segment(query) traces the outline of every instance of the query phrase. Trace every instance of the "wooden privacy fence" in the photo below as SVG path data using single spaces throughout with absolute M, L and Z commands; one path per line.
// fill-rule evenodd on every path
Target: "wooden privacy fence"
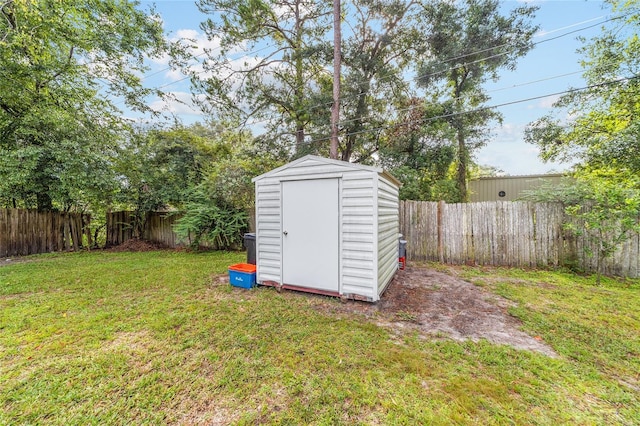
M 90 246 L 92 237 L 88 226 L 91 219 L 89 215 L 61 212 L 39 212 L 35 210 L 15 209 L 0 209 L 0 256 L 5 257 L 61 251 L 77 250 L 83 248 L 83 234 L 87 238 L 86 242 Z
M 409 260 L 438 261 L 443 263 L 527 267 L 576 266 L 586 271 L 596 271 L 595 259 L 587 254 L 595 251 L 594 243 L 584 235 L 578 236 L 564 229 L 564 224 L 569 219 L 565 216 L 563 206 L 559 203 L 509 202 L 485 202 L 458 204 L 448 204 L 441 202 L 402 201 L 400 205 L 400 220 L 401 232 L 407 241 L 407 256 Z M 621 245 L 614 256 L 603 263 L 603 273 L 638 278 L 640 267 L 640 235 L 634 234 L 628 241 Z
M 140 226 L 137 232 L 141 234 L 136 236 L 136 217 L 134 212 L 128 211 L 115 212 L 107 213 L 107 227 L 106 246 L 113 246 L 121 244 L 130 239 L 137 237 L 150 241 L 158 243 L 169 248 L 175 248 L 188 245 L 192 242 L 188 239 L 182 239 L 177 236 L 173 228 L 175 223 L 182 217 L 181 213 L 154 212 L 148 213 L 138 220 Z M 255 213 L 252 209 L 249 214 L 250 229 L 255 229 Z M 216 248 L 215 245 L 207 245 L 207 243 L 202 243 L 203 247 Z
M 189 242 L 180 240 L 173 230 L 173 225 L 182 215 L 163 212 L 155 212 L 147 213 L 142 217 L 136 218 L 135 213 L 130 211 L 108 212 L 106 218 L 107 225 L 106 246 L 113 246 L 121 244 L 130 239 L 136 237 L 162 244 L 164 246 L 171 248 L 182 246 Z

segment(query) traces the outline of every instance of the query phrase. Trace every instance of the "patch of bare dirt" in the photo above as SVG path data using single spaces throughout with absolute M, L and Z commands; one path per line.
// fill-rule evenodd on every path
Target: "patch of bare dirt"
M 32 261 L 27 259 L 18 257 L 15 257 L 11 258 L 0 258 L 0 267 L 3 266 L 7 266 L 18 263 L 25 263 L 30 261 Z
M 408 267 L 398 273 L 377 304 L 350 301 L 342 304 L 323 304 L 324 308 L 345 313 L 360 313 L 366 316 L 376 316 L 379 323 L 399 331 L 413 329 L 425 334 L 438 336 L 445 335 L 456 340 L 469 340 L 476 341 L 483 339 L 496 344 L 504 344 L 519 349 L 539 352 L 554 358 L 558 355 L 538 337 L 533 337 L 520 330 L 521 323 L 518 319 L 508 314 L 507 310 L 513 303 L 459 278 L 429 269 L 420 267 Z
M 139 239 L 129 239 L 123 243 L 116 246 L 111 247 L 107 250 L 117 252 L 145 252 L 166 249 L 167 247 L 160 243 Z

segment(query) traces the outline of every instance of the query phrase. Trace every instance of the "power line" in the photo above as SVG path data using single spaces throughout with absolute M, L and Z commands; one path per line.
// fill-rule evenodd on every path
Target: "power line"
M 436 76 L 440 74 L 477 63 L 509 54 L 511 51 L 506 51 L 468 62 L 457 65 L 448 69 L 412 78 L 411 81 L 415 82 L 422 78 Z M 620 15 L 608 18 L 595 24 L 555 36 L 532 44 L 534 46 L 554 40 L 601 25 L 614 20 L 624 17 Z M 439 62 L 441 64 L 486 52 L 508 46 L 513 46 L 512 42 L 475 51 L 445 59 Z M 559 29 L 549 31 L 544 35 L 559 31 L 562 29 L 569 28 L 598 19 L 608 16 L 606 15 L 566 26 Z M 318 108 L 326 108 L 329 104 L 322 103 L 311 106 L 298 112 L 310 112 Z M 368 91 L 340 98 L 341 101 L 367 95 L 372 89 Z M 163 85 L 162 88 L 178 83 L 187 79 L 187 77 Z M 253 54 L 258 52 L 276 46 L 267 46 L 252 52 L 248 52 L 247 55 Z M 379 79 L 378 82 L 390 81 L 392 77 L 385 79 Z M 206 70 L 196 73 L 196 75 L 206 72 Z M 293 90 L 298 89 L 306 87 L 294 87 Z
M 624 17 L 621 15 L 610 17 L 595 24 L 565 33 L 557 36 L 534 43 L 533 47 L 543 43 L 554 40 L 604 24 Z M 505 55 L 511 52 L 502 52 L 497 54 L 482 58 L 455 66 L 443 71 L 439 71 L 426 75 L 426 77 L 432 77 L 445 72 L 460 68 L 490 59 Z M 579 73 L 583 71 L 578 71 L 550 77 L 520 84 L 500 89 L 495 89 L 485 93 L 490 93 L 541 82 Z M 447 62 L 478 54 L 484 52 L 500 48 L 510 44 L 504 44 L 499 46 L 488 48 L 443 60 L 439 63 L 443 64 Z M 606 17 L 606 15 L 595 18 L 565 27 L 562 28 L 570 28 L 577 25 Z M 341 124 L 348 122 L 360 121 L 370 117 L 361 117 L 341 122 Z M 349 99 L 354 97 L 363 96 L 369 93 L 369 91 L 361 93 L 340 99 Z M 398 112 L 407 111 L 417 107 L 416 106 L 398 110 Z M 314 106 L 310 107 L 308 111 L 324 106 L 324 104 Z M 413 77 L 412 81 L 416 81 L 422 77 Z M 557 29 L 546 33 L 547 34 L 558 31 Z
M 466 62 L 447 69 L 415 77 L 410 80 L 416 83 L 419 79 L 433 77 L 443 73 L 492 59 L 512 53 L 508 51 L 499 53 L 481 58 L 470 62 Z M 605 20 L 592 25 L 547 39 L 536 42 L 532 44 L 533 47 L 546 42 L 554 40 L 582 31 L 592 28 L 623 17 L 622 15 L 611 17 Z M 502 45 L 492 47 L 445 59 L 433 65 L 443 65 L 448 62 L 479 54 L 485 52 L 501 48 L 509 45 L 513 46 L 513 44 L 506 43 Z M 346 97 L 342 97 L 340 101 L 344 100 L 367 95 L 371 90 Z M 310 107 L 309 110 L 327 106 L 323 104 L 318 104 L 318 105 Z M 378 80 L 383 82 L 392 78 L 391 78 Z M 569 26 L 579 25 L 580 23 Z M 550 31 L 555 33 L 556 30 Z M 590 20 L 582 22 L 590 22 Z M 601 18 L 593 18 L 597 19 Z
M 529 85 L 564 77 L 566 76 L 573 75 L 583 72 L 583 70 L 575 71 L 574 72 L 557 75 L 513 85 L 487 91 L 486 93 L 492 93 L 512 89 L 518 87 Z M 259 124 L 268 122 L 269 119 L 252 120 L 244 124 L 243 127 L 248 127 Z M 339 124 L 343 125 L 347 123 L 364 120 L 373 117 L 369 116 L 360 117 L 346 120 L 342 120 Z M 420 108 L 420 106 L 412 106 L 395 110 L 397 112 L 405 112 Z M 553 94 L 541 96 L 543 97 L 552 96 Z M 450 100 L 463 99 L 462 98 L 454 98 Z
M 534 46 L 554 40 L 592 28 L 623 17 L 624 16 L 613 16 L 589 26 L 581 28 L 533 43 Z M 458 65 L 447 70 L 435 72 L 427 75 L 429 77 L 458 68 L 479 62 L 508 54 L 509 50 L 500 53 Z M 445 59 L 440 62 L 441 64 L 488 51 L 511 45 L 514 45 L 507 43 L 500 46 L 491 47 Z M 578 73 L 581 71 L 575 72 L 524 83 L 487 92 L 490 93 L 536 83 Z M 313 105 L 295 112 L 301 113 L 306 112 L 310 113 L 320 108 L 330 108 L 331 102 Z M 545 35 L 569 28 L 606 17 L 607 15 L 594 18 L 557 29 L 546 32 Z M 352 95 L 340 97 L 340 101 L 351 99 L 356 97 L 365 96 L 375 89 L 370 90 Z M 158 87 L 162 89 L 181 82 L 192 77 L 191 75 Z M 245 123 L 244 126 L 250 126 L 268 122 L 270 119 L 261 119 Z M 250 55 L 275 46 L 269 45 L 248 53 L 245 55 Z M 364 120 L 371 117 L 361 117 L 341 122 L 340 125 L 349 122 Z M 377 80 L 380 82 L 390 81 L 392 77 L 388 77 L 390 78 Z M 421 76 L 417 76 L 409 80 L 414 82 L 418 80 Z M 398 110 L 398 112 L 408 111 L 414 107 Z M 195 75 L 202 74 L 208 70 L 203 70 L 194 74 Z M 205 51 L 197 56 L 205 55 Z M 119 105 L 125 101 L 122 101 L 114 105 Z
M 581 73 L 584 71 L 582 69 L 577 71 L 551 76 L 540 79 L 530 81 L 513 85 L 490 90 L 486 91 L 487 94 L 503 91 L 538 83 Z M 421 107 L 413 105 L 409 107 L 394 110 L 397 112 L 403 112 L 410 111 Z M 341 124 L 351 122 L 363 120 L 370 117 L 362 117 L 358 118 L 354 118 L 349 120 L 342 121 Z M 449 99 L 453 101 L 464 99 L 464 96 L 459 96 L 461 97 Z
M 541 99 L 549 97 L 558 96 L 579 92 L 633 80 L 640 78 L 640 74 L 632 76 L 595 84 L 578 88 L 569 89 L 564 91 L 541 95 L 494 105 L 481 107 L 472 110 L 450 113 L 418 120 L 411 120 L 396 124 L 388 125 L 370 129 L 365 129 L 360 131 L 347 133 L 343 136 L 349 136 L 372 132 L 380 131 L 402 126 L 409 124 L 425 124 L 436 120 L 469 114 L 502 107 Z M 327 137 L 309 141 L 309 143 L 314 143 L 326 141 Z
M 410 81 L 417 82 L 420 78 L 437 76 L 437 75 L 460 68 L 464 67 L 508 54 L 511 52 L 506 51 L 493 55 L 457 65 L 446 70 L 439 71 L 421 76 L 414 77 Z M 623 17 L 624 16 L 615 16 L 589 26 L 553 37 L 553 38 L 542 40 L 532 44 L 534 46 L 563 37 L 573 34 L 577 32 L 592 28 Z M 478 54 L 484 52 L 500 48 L 510 44 L 502 44 L 504 45 L 484 49 L 455 57 L 445 59 L 439 62 L 441 64 L 454 60 Z M 373 89 L 368 90 L 370 91 L 363 92 L 353 95 L 341 98 L 341 101 L 361 96 L 365 96 L 370 93 Z M 326 107 L 326 104 L 319 104 L 314 106 L 309 107 L 305 112 L 310 112 L 317 108 Z M 391 76 L 389 79 L 384 79 L 378 81 L 390 80 Z M 526 83 L 523 85 L 530 84 L 531 83 Z

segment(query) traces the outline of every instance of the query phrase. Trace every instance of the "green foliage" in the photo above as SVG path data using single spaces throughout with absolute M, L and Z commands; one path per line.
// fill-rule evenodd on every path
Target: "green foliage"
M 114 146 L 118 138 L 114 128 L 105 128 L 96 124 L 87 117 L 77 117 L 75 112 L 34 105 L 27 115 L 20 117 L 20 127 L 14 129 L 11 135 L 0 144 L 0 155 L 3 159 L 0 165 L 0 204 L 9 207 L 36 208 L 43 210 L 57 209 L 85 211 L 89 209 L 95 210 L 107 204 L 116 189 L 115 176 L 110 166 L 115 150 Z
M 190 201 L 186 204 L 184 215 L 176 221 L 174 229 L 178 236 L 189 241 L 190 247 L 197 249 L 204 244 L 221 249 L 237 248 L 242 241 L 243 234 L 249 230 L 248 214 L 245 209 L 238 209 L 224 204 L 218 199 L 212 198 L 209 194 L 197 189 L 190 197 Z
M 569 228 L 578 234 L 585 234 L 595 247 L 592 251 L 587 245 L 588 255 L 595 256 L 598 274 L 601 270 L 602 260 L 612 257 L 621 244 L 640 232 L 640 176 L 635 174 L 622 177 L 618 171 L 606 171 L 601 169 L 592 174 L 584 172 L 578 175 L 578 182 L 576 188 L 583 198 L 583 205 L 576 204 L 567 206 L 566 210 L 568 214 L 577 219 L 577 223 L 573 222 L 568 223 Z
M 159 128 L 155 129 L 140 130 L 132 134 L 127 143 L 122 145 L 116 165 L 116 169 L 121 177 L 121 189 L 117 200 L 125 207 L 144 212 L 160 209 L 170 209 L 181 208 L 192 190 L 201 183 L 213 163 L 224 159 L 231 155 L 231 144 L 230 135 L 217 132 L 214 125 L 210 128 L 197 124 L 187 127 L 177 124 L 168 129 Z
M 162 95 L 157 91 L 144 88 L 139 75 L 146 70 L 145 60 L 150 57 L 158 57 L 168 52 L 176 57 L 179 52 L 164 39 L 162 25 L 157 16 L 143 12 L 135 2 L 112 0 L 81 0 L 72 2 L 41 0 L 8 0 L 0 5 L 0 151 L 7 162 L 0 172 L 0 200 L 5 204 L 42 209 L 84 209 L 105 201 L 115 188 L 114 176 L 109 167 L 125 122 L 117 108 L 104 97 L 105 92 L 114 97 L 123 96 L 128 107 L 148 111 L 144 98 L 151 94 Z
M 530 48 L 529 39 L 535 30 L 528 22 L 534 7 L 519 7 L 506 17 L 499 14 L 497 1 L 470 1 L 459 7 L 447 1 L 429 3 L 380 0 L 351 2 L 343 7 L 343 14 L 352 25 L 342 43 L 341 110 L 339 156 L 342 160 L 366 164 L 377 163 L 376 154 L 384 148 L 388 125 L 399 119 L 406 100 L 417 96 L 418 90 L 405 76 L 413 69 L 420 68 L 419 74 L 434 62 L 447 62 L 446 67 L 469 67 L 464 77 L 442 76 L 444 80 L 453 78 L 459 86 L 451 96 L 456 100 L 465 95 L 465 102 L 444 107 L 456 113 L 477 107 L 485 98 L 478 88 L 488 78 L 496 78 L 498 68 L 513 68 L 517 58 Z M 212 37 L 220 37 L 222 48 L 218 56 L 208 58 L 207 65 L 212 71 L 225 67 L 236 66 L 229 76 L 225 74 L 198 83 L 195 88 L 207 94 L 208 103 L 267 123 L 265 138 L 285 148 L 293 159 L 309 153 L 327 155 L 329 144 L 329 116 L 332 97 L 332 79 L 325 71 L 332 63 L 331 46 L 326 40 L 330 25 L 331 4 L 327 2 L 308 2 L 299 0 L 253 1 L 199 0 L 200 10 L 211 17 L 201 27 Z M 480 127 L 496 116 L 486 109 L 464 123 L 467 146 L 484 139 Z M 261 42 L 272 47 L 258 60 L 237 68 L 233 51 L 257 46 Z M 434 94 L 433 104 L 440 103 L 440 77 L 422 80 L 427 92 Z M 466 151 L 456 157 L 467 166 L 471 159 Z M 249 103 L 246 112 L 237 106 Z M 458 140 L 448 136 L 448 144 Z M 458 62 L 450 64 L 452 55 Z M 479 52 L 472 57 L 470 52 Z
M 385 126 L 394 118 L 410 90 L 411 85 L 406 79 L 405 75 L 415 63 L 415 59 L 424 52 L 425 37 L 421 29 L 421 8 L 419 4 L 412 2 L 374 0 L 353 2 L 347 10 L 353 23 L 353 29 L 343 41 L 342 55 L 341 110 L 340 128 L 344 135 L 339 146 L 340 159 L 366 164 L 374 162 L 373 155 L 380 150 Z
M 587 90 L 575 91 L 562 97 L 555 105 L 562 114 L 574 117 L 571 122 L 563 122 L 550 115 L 529 124 L 525 136 L 527 141 L 539 146 L 543 160 L 578 160 L 577 171 L 578 184 L 573 188 L 575 195 L 586 203 L 585 209 L 576 204 L 570 206 L 567 211 L 578 219 L 583 228 L 578 227 L 575 231 L 587 233 L 597 247 L 591 254 L 596 256 L 598 267 L 603 259 L 611 256 L 617 246 L 637 230 L 640 213 L 640 140 L 638 136 L 640 129 L 640 104 L 636 101 L 640 95 L 640 85 L 636 71 L 640 65 L 640 45 L 637 34 L 640 22 L 640 9 L 637 2 L 621 2 L 612 0 L 606 2 L 619 17 L 597 37 L 587 41 L 582 49 L 584 74 L 588 86 Z
M 251 135 L 247 132 L 228 131 L 229 123 L 210 123 L 204 125 L 198 123 L 187 127 L 177 124 L 168 129 L 150 129 L 138 131 L 122 146 L 115 166 L 119 173 L 121 185 L 116 201 L 121 208 L 134 210 L 136 219 L 134 225 L 137 235 L 143 229 L 148 212 L 160 210 L 173 211 L 187 211 L 179 228 L 183 236 L 189 237 L 196 248 L 202 241 L 221 247 L 229 247 L 238 241 L 236 228 L 243 228 L 246 224 L 234 225 L 238 220 L 247 222 L 238 211 L 246 211 L 251 204 L 246 198 L 252 178 L 251 169 L 256 167 L 260 161 L 246 170 L 234 167 L 234 160 L 251 141 Z
M 602 33 L 590 40 L 583 40 L 585 44 L 581 51 L 584 56 L 582 64 L 588 89 L 573 92 L 562 97 L 555 105 L 558 115 L 573 117 L 571 121 L 558 120 L 552 115 L 546 116 L 530 124 L 525 135 L 528 142 L 535 144 L 540 148 L 542 158 L 546 160 L 577 161 L 589 169 L 618 169 L 624 173 L 640 173 L 640 104 L 636 101 L 640 95 L 640 82 L 636 72 L 640 64 L 640 43 L 637 35 L 640 25 L 640 8 L 636 2 L 622 2 L 610 0 L 606 2 L 619 17 L 607 28 L 603 28 Z
M 175 230 L 178 235 L 189 240 L 192 247 L 196 248 L 204 243 L 220 248 L 237 248 L 242 241 L 243 234 L 249 230 L 249 212 L 253 210 L 255 203 L 255 191 L 252 178 L 283 164 L 285 159 L 279 159 L 272 153 L 259 151 L 260 144 L 253 141 L 248 133 L 240 133 L 232 137 L 227 133 L 225 141 L 233 140 L 233 145 L 228 145 L 229 151 L 228 155 L 219 157 L 210 163 L 206 173 L 199 184 L 191 189 L 187 202 L 183 208 L 185 215 L 177 221 Z
M 273 138 L 294 152 L 301 148 L 311 119 L 312 96 L 317 92 L 315 83 L 317 75 L 323 72 L 328 63 L 325 51 L 331 48 L 323 39 L 330 27 L 329 15 L 331 11 L 330 3 L 301 0 L 198 0 L 198 7 L 208 18 L 200 26 L 210 38 L 220 38 L 221 49 L 217 54 L 210 53 L 204 66 L 213 75 L 204 80 L 196 80 L 195 90 L 205 93 L 207 100 L 206 110 L 210 113 L 210 105 L 215 105 L 220 112 L 254 120 L 263 119 Z M 243 64 L 235 61 L 235 51 L 247 51 L 266 44 L 270 49 L 254 60 L 245 59 Z M 223 75 L 218 72 L 221 68 L 229 71 Z
M 284 164 L 288 158 L 288 153 L 284 153 L 273 150 L 270 144 L 262 140 L 255 140 L 246 132 L 241 132 L 234 136 L 230 155 L 220 158 L 211 165 L 203 182 L 207 192 L 225 204 L 238 209 L 243 209 L 247 211 L 254 210 L 255 187 L 251 179 Z
M 406 112 L 398 123 L 391 128 L 384 136 L 379 153 L 382 165 L 401 181 L 400 198 L 412 200 L 460 202 L 459 192 L 455 185 L 455 181 L 451 179 L 451 166 L 455 158 L 455 148 L 448 143 L 447 139 L 451 137 L 452 129 L 447 123 L 441 120 L 429 120 L 433 116 L 437 116 L 443 113 L 441 106 L 437 105 L 428 105 L 417 99 L 411 99 L 406 108 Z
M 450 144 L 455 147 L 456 177 L 459 195 L 463 201 L 468 198 L 467 181 L 473 152 L 485 144 L 489 136 L 489 122 L 501 120 L 501 116 L 494 110 L 479 108 L 489 99 L 481 86 L 488 80 L 496 80 L 500 69 L 514 70 L 518 59 L 532 48 L 531 40 L 537 29 L 530 21 L 538 7 L 528 5 L 517 7 L 506 16 L 500 13 L 500 3 L 496 0 L 467 0 L 462 2 L 438 1 L 425 5 L 425 19 L 428 27 L 427 36 L 430 55 L 424 56 L 419 71 L 419 83 L 430 89 L 434 103 L 442 104 L 445 111 L 442 120 L 449 124 L 454 133 L 449 139 Z
M 456 183 L 454 180 L 446 178 L 439 179 L 426 169 L 417 170 L 406 166 L 402 166 L 390 170 L 393 176 L 400 180 L 402 184 L 399 194 L 400 199 L 405 200 L 439 201 L 441 200 L 450 203 L 460 202 L 460 197 Z
M 578 235 L 585 235 L 588 242 L 583 248 L 588 256 L 595 256 L 598 280 L 604 260 L 612 257 L 621 244 L 640 232 L 640 176 L 631 173 L 621 174 L 619 170 L 611 169 L 600 169 L 592 170 L 582 169 L 575 174 L 576 180 L 555 186 L 544 186 L 527 194 L 525 198 L 538 201 L 555 201 L 562 202 L 570 219 L 564 226 Z

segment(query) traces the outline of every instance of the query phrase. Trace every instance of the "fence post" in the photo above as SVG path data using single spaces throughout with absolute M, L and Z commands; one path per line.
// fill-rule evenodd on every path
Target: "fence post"
M 437 207 L 437 244 L 438 256 L 440 263 L 444 263 L 444 256 L 443 237 L 443 233 L 442 229 L 443 225 L 443 214 L 445 203 L 443 200 L 439 200 Z

